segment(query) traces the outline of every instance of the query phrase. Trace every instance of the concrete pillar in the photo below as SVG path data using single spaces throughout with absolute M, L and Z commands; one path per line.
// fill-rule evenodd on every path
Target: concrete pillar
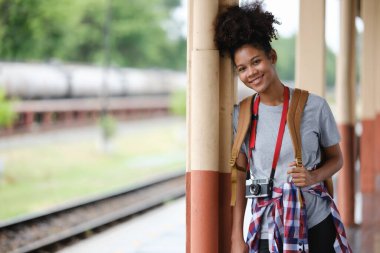
M 193 0 L 187 0 L 187 20 L 188 18 L 187 27 L 187 79 L 186 102 L 186 121 L 187 139 L 186 162 L 186 253 L 191 253 L 191 159 L 190 161 L 191 156 L 190 152 L 191 148 L 191 144 L 190 139 L 192 129 L 191 126 L 190 108 L 191 106 L 191 71 L 192 73 L 191 64 L 191 56 L 193 41 Z
M 97 111 L 93 110 L 92 109 L 89 113 L 90 117 L 90 121 L 95 122 L 97 119 Z M 122 119 L 126 118 L 125 117 L 125 110 L 123 110 L 122 113 Z
M 218 9 L 218 0 L 189 0 L 190 13 L 189 22 L 191 22 L 190 37 L 189 65 L 188 108 L 187 127 L 188 131 L 187 176 L 187 244 L 187 252 L 219 252 L 219 179 L 220 175 L 219 166 L 219 55 L 213 41 L 213 25 Z
M 24 125 L 25 123 L 25 129 L 29 130 L 31 129 L 34 122 L 34 112 L 30 111 L 29 112 L 25 112 L 25 120 Z
M 72 123 L 74 119 L 74 112 L 72 111 L 67 111 L 65 112 L 64 113 L 64 124 L 68 125 L 72 124 Z
M 325 90 L 325 0 L 302 0 L 300 2 L 299 29 L 296 46 L 296 55 L 295 86 L 301 88 L 305 89 L 317 95 L 324 96 Z
M 231 245 L 231 236 L 232 216 L 230 204 L 231 188 L 231 173 L 229 163 L 231 153 L 232 141 L 232 115 L 233 107 L 237 94 L 237 77 L 234 73 L 233 65 L 230 57 L 225 56 L 219 60 L 220 68 L 219 72 L 220 88 L 219 98 L 220 102 L 219 121 L 219 166 L 220 170 L 219 191 L 219 252 L 229 253 Z M 238 0 L 219 0 L 219 10 L 222 11 L 227 6 L 234 4 L 238 4 Z
M 219 248 L 220 248 L 219 252 L 231 252 L 229 251 L 231 244 L 231 232 L 232 220 L 230 203 L 231 191 L 231 172 L 229 164 L 229 158 L 231 154 L 232 140 L 232 113 L 236 92 L 236 85 L 231 60 L 226 57 L 221 59 L 220 60 L 220 95 L 219 93 L 220 104 L 219 123 L 220 121 L 219 136 L 219 166 L 220 170 L 219 195 L 220 200 L 219 211 L 219 221 L 220 225 L 219 232 L 220 241 Z
M 77 117 L 77 121 L 80 123 L 82 123 L 86 121 L 87 119 L 87 112 L 85 111 L 78 111 Z
M 376 0 L 366 0 L 361 2 L 361 8 L 364 25 L 362 48 L 361 80 L 361 103 L 362 101 L 361 119 L 363 131 L 362 132 L 360 147 L 361 173 L 361 191 L 365 194 L 374 192 L 375 184 L 375 169 L 374 165 L 375 159 L 375 143 L 374 139 L 375 133 L 375 83 L 375 69 L 376 59 L 374 51 L 377 46 L 375 40 L 375 27 L 378 26 L 375 19 L 376 15 Z
M 190 139 L 191 145 L 190 149 L 191 169 L 191 252 L 218 252 L 218 233 L 219 229 L 218 224 L 218 202 L 219 194 L 218 190 L 219 174 L 219 164 L 218 160 L 219 156 L 219 89 L 218 75 L 219 61 L 217 52 L 213 51 L 202 50 L 200 51 L 193 51 L 192 58 L 194 68 L 192 76 L 191 113 L 191 134 Z M 211 73 L 207 70 L 214 69 Z
M 379 86 L 380 80 L 380 49 L 379 45 L 380 41 L 380 26 L 376 25 L 376 31 L 375 29 L 376 39 L 376 56 L 375 58 L 377 62 L 376 67 L 375 73 L 376 73 L 375 89 L 374 91 L 376 99 L 375 100 L 376 105 L 375 118 L 376 116 L 375 125 L 375 154 L 380 154 L 380 98 L 380 84 Z M 380 155 L 375 155 L 375 167 L 376 175 L 375 179 L 376 181 L 376 191 L 380 192 Z M 380 23 L 380 5 L 379 1 L 376 1 L 376 24 Z
M 341 146 L 344 162 L 343 167 L 338 174 L 338 204 L 342 219 L 345 225 L 350 226 L 354 225 L 355 195 L 355 168 L 355 156 L 354 152 L 355 140 L 355 124 L 356 120 L 355 113 L 355 41 L 356 34 L 355 23 L 355 16 L 356 0 L 349 0 L 345 1 L 340 1 L 340 46 L 337 64 L 336 86 L 337 114 L 337 121 L 342 139 Z
M 49 127 L 52 123 L 52 112 L 43 112 L 42 115 L 42 126 L 45 127 Z

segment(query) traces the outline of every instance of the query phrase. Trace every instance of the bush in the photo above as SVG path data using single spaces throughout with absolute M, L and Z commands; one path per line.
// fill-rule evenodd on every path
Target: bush
M 107 114 L 107 115 L 101 117 L 99 123 L 102 130 L 103 135 L 106 140 L 110 139 L 111 138 L 115 135 L 116 131 L 116 120 L 111 115 Z
M 0 89 L 0 127 L 10 127 L 17 117 L 17 114 L 13 111 L 12 107 L 12 103 L 6 99 L 5 92 L 3 89 Z
M 170 112 L 174 114 L 174 115 L 185 116 L 186 114 L 186 90 L 184 90 L 180 89 L 182 90 L 177 90 L 172 93 L 170 97 Z

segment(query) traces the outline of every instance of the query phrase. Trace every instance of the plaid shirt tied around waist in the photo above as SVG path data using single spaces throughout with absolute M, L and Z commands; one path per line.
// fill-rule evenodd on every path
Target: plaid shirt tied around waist
M 267 220 L 268 222 L 268 239 L 270 252 L 280 253 L 281 248 L 283 253 L 292 253 L 309 252 L 307 229 L 307 222 L 305 202 L 301 192 L 293 183 L 286 183 L 280 188 L 274 187 L 271 199 L 267 198 L 253 198 L 252 203 L 252 217 L 247 236 L 247 242 L 250 253 L 258 253 L 261 225 L 261 218 L 265 213 L 265 209 L 269 209 Z M 317 183 L 305 191 L 318 196 L 324 199 L 330 203 L 330 208 L 333 218 L 335 227 L 337 232 L 337 236 L 334 243 L 335 252 L 340 253 L 353 253 L 348 243 L 344 227 L 335 203 L 322 183 Z

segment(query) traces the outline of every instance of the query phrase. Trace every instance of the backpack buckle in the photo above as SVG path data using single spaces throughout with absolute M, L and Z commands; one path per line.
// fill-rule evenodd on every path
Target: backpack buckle
M 237 150 L 232 150 L 231 157 L 229 163 L 229 164 L 231 167 L 235 165 L 237 158 L 238 154 L 239 153 L 235 151 Z
M 296 166 L 298 167 L 302 167 L 303 166 L 302 162 L 302 158 L 296 158 Z

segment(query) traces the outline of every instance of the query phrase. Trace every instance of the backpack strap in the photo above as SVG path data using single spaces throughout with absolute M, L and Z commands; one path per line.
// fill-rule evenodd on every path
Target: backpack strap
M 303 110 L 309 95 L 308 91 L 301 90 L 296 88 L 293 94 L 287 116 L 287 122 L 290 135 L 293 143 L 293 147 L 295 156 L 296 166 L 301 168 L 303 164 L 302 161 L 302 151 L 301 128 L 301 123 Z M 299 202 L 302 206 L 302 200 L 303 199 L 299 199 Z M 297 194 L 300 198 L 301 198 L 301 194 Z M 299 193 L 300 193 L 300 189 L 298 188 Z
M 239 113 L 237 130 L 233 144 L 230 161 L 229 164 L 231 167 L 231 206 L 234 206 L 236 202 L 236 197 L 237 191 L 236 193 L 237 183 L 237 171 L 238 169 L 236 163 L 240 150 L 242 144 L 244 140 L 251 121 L 251 106 L 253 101 L 256 94 L 247 97 L 239 103 Z
M 302 149 L 301 130 L 301 126 L 302 114 L 307 100 L 309 95 L 308 91 L 303 90 L 295 88 L 291 101 L 287 117 L 287 122 L 290 135 L 293 143 L 293 147 L 295 156 L 295 159 L 297 166 L 302 166 Z
M 309 95 L 308 91 L 295 88 L 290 106 L 287 117 L 287 121 L 290 135 L 293 143 L 293 147 L 295 156 L 296 166 L 302 166 L 302 151 L 301 128 L 301 123 L 303 111 Z M 326 187 L 329 194 L 333 197 L 333 182 L 331 177 L 323 181 Z

